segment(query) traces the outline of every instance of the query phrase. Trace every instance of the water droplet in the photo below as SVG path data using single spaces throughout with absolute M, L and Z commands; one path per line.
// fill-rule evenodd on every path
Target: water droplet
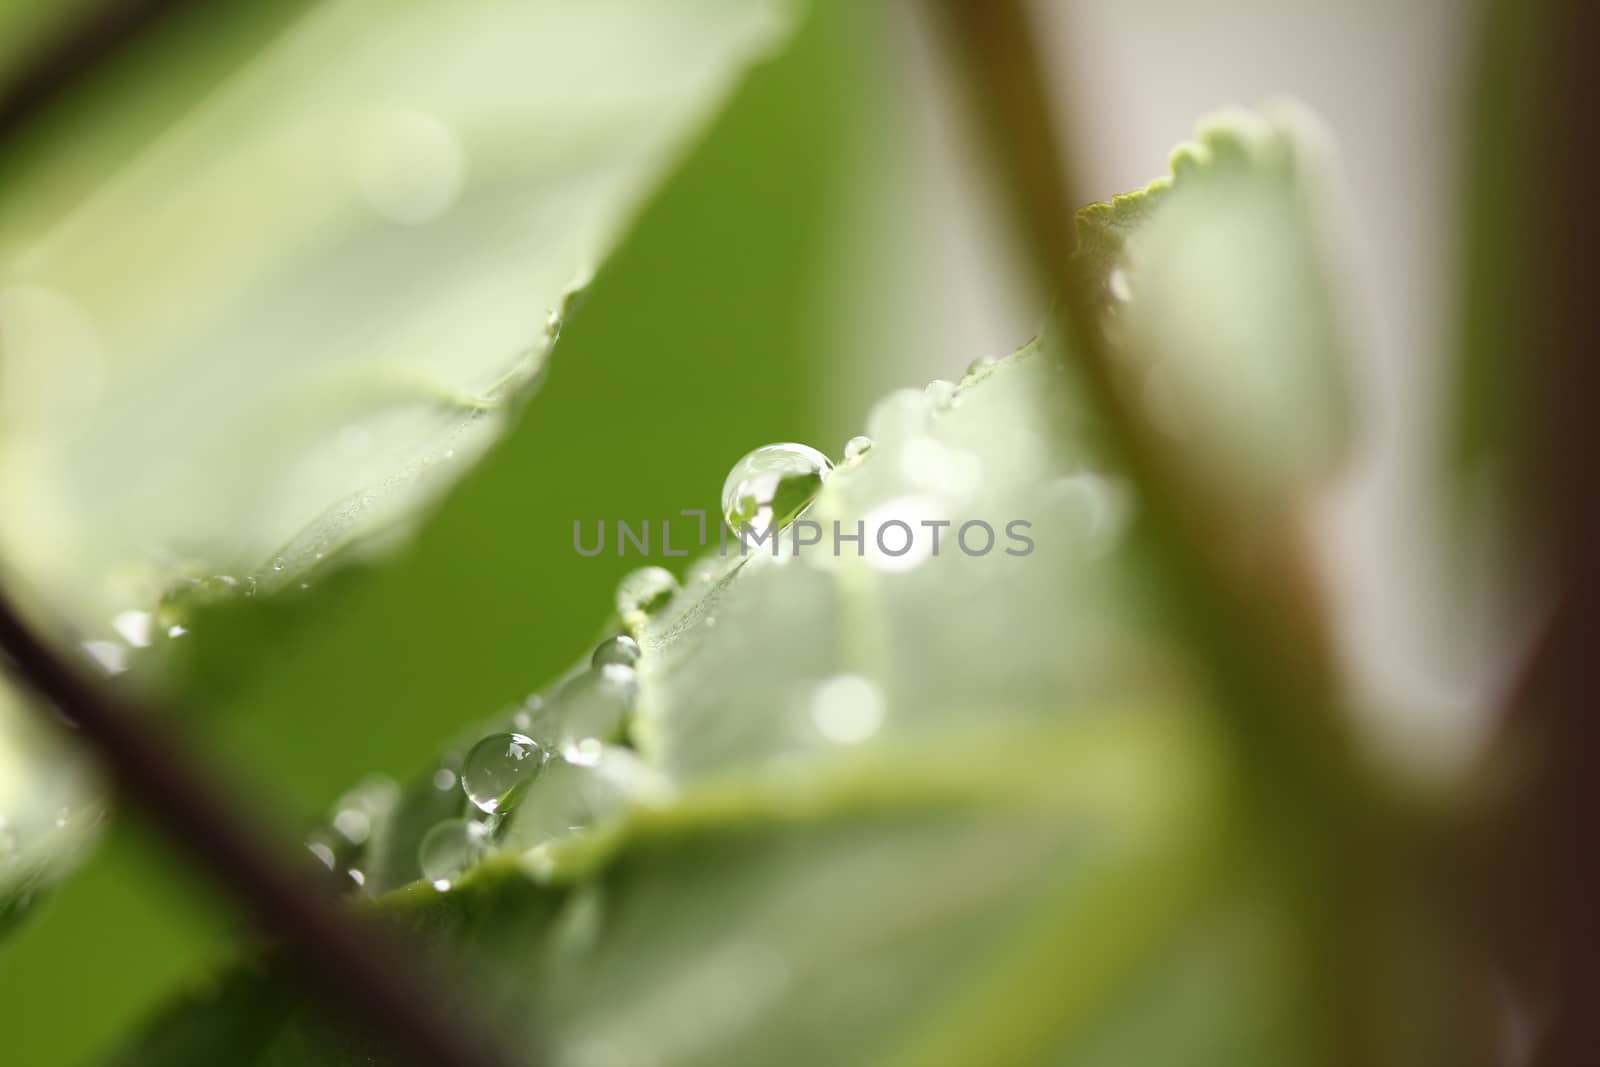
M 330 870 L 334 868 L 336 861 L 336 857 L 332 848 L 322 840 L 312 840 L 307 843 L 307 849 L 323 866 Z
M 454 817 L 437 823 L 423 836 L 418 849 L 418 862 L 422 876 L 442 890 L 449 887 L 450 882 L 476 861 L 484 849 L 488 834 L 484 824 Z
M 117 674 L 127 670 L 127 648 L 119 642 L 102 640 L 91 640 L 83 643 L 82 647 L 99 665 L 106 673 Z
M 492 813 L 512 807 L 520 797 L 521 792 L 537 773 L 545 759 L 545 750 L 527 735 L 512 733 L 492 734 L 478 742 L 467 755 L 461 774 L 461 784 L 469 800 L 482 811 Z
M 866 741 L 878 732 L 884 717 L 884 700 L 878 685 L 860 675 L 842 674 L 823 680 L 813 691 L 809 708 L 812 721 L 824 738 L 837 744 L 852 745 Z
M 959 403 L 955 385 L 947 380 L 943 379 L 933 379 L 925 389 L 924 394 L 928 403 L 935 412 L 940 413 L 947 412 Z
M 768 531 L 784 528 L 815 499 L 832 467 L 826 456 L 811 447 L 793 443 L 782 443 L 761 447 L 745 455 L 733 467 L 724 483 L 721 497 L 725 521 L 736 534 L 747 525 L 757 537 L 764 537 Z
M 587 739 L 609 740 L 622 734 L 637 695 L 637 678 L 632 666 L 612 663 L 585 673 L 566 683 L 553 699 L 550 717 L 558 725 L 556 741 L 563 747 Z
M 339 810 L 333 818 L 334 828 L 349 842 L 356 845 L 363 844 L 369 837 L 371 830 L 371 819 L 367 813 L 359 808 L 350 807 Z
M 625 620 L 642 616 L 647 617 L 658 613 L 668 605 L 678 589 L 677 579 L 664 568 L 651 566 L 638 569 L 625 576 L 619 584 L 615 596 L 616 607 Z
M 282 572 L 286 567 L 285 560 L 281 557 L 277 557 L 271 563 L 271 569 L 275 572 Z
M 356 886 L 361 887 L 365 886 L 366 877 L 364 872 L 357 868 L 350 868 L 347 872 L 350 879 Z
M 1108 289 L 1112 297 L 1119 302 L 1128 302 L 1132 297 L 1131 287 L 1126 273 L 1123 268 L 1118 267 L 1111 272 L 1108 278 Z
M 613 664 L 631 666 L 638 662 L 642 652 L 635 639 L 627 635 L 618 635 L 604 641 L 597 646 L 591 658 L 592 667 L 600 668 Z
M 145 647 L 150 643 L 154 619 L 148 611 L 129 610 L 118 613 L 112 620 L 112 627 L 132 647 Z
M 850 438 L 844 446 L 843 457 L 846 462 L 852 462 L 857 460 L 872 449 L 874 442 L 869 436 L 858 435 Z
M 965 373 L 965 377 L 970 378 L 978 377 L 998 363 L 997 358 L 990 356 L 984 356 L 973 360 L 968 366 Z
M 442 791 L 448 791 L 456 787 L 457 777 L 454 771 L 449 768 L 441 767 L 433 774 L 432 781 L 435 788 Z
M 592 767 L 597 765 L 604 750 L 602 742 L 594 738 L 586 738 L 564 746 L 562 754 L 563 758 L 569 763 L 586 767 Z

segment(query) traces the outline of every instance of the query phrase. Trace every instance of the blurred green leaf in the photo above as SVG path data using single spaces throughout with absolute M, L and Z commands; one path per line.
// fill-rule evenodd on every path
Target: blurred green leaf
M 1025 1062 L 1076 1035 L 1087 1041 L 1101 1012 L 1161 955 L 1214 890 L 1228 833 L 1227 796 L 1207 716 L 1190 702 L 1182 660 L 1139 609 L 1139 544 L 1123 539 L 1128 504 L 1085 444 L 1061 440 L 1038 403 L 1060 375 L 1058 355 L 1038 347 L 978 370 L 945 401 L 915 392 L 891 394 L 872 413 L 873 450 L 833 472 L 802 523 L 955 521 L 937 555 L 926 538 L 909 554 L 793 551 L 708 563 L 662 613 L 632 619 L 641 646 L 632 756 L 573 721 L 584 709 L 571 683 L 507 720 L 557 754 L 498 828 L 498 848 L 445 894 L 420 882 L 378 902 L 458 953 L 499 1013 L 554 1049 L 554 1062 L 680 1063 Z M 279 985 L 248 999 L 223 982 L 221 1007 L 171 1013 L 131 1055 L 194 1059 L 237 1026 L 275 1030 L 257 1062 L 340 1062 L 363 1054 L 298 997 L 285 1011 Z M 460 753 L 445 756 L 445 791 L 426 773 L 412 795 L 453 793 Z M 393 857 L 393 819 L 367 847 Z M 978 518 L 997 532 L 981 553 L 979 529 L 958 527 Z M 1011 520 L 1036 541 L 1005 540 Z
M 1258 824 L 1238 809 L 1237 754 L 1160 612 L 1147 541 L 1130 521 L 1139 506 L 1102 450 L 1093 413 L 1042 401 L 1061 390 L 1068 361 L 1047 340 L 949 383 L 889 394 L 866 420 L 872 448 L 836 468 L 791 535 L 816 522 L 825 544 L 697 562 L 666 609 L 619 618 L 644 650 L 633 674 L 588 665 L 482 725 L 480 735 L 515 728 L 551 754 L 516 806 L 485 826 L 486 857 L 463 873 L 424 871 L 424 828 L 469 813 L 456 782 L 475 773 L 467 734 L 419 777 L 364 847 L 338 860 L 366 873 L 377 911 L 404 920 L 459 961 L 497 1017 L 564 1063 L 972 1063 L 1318 1062 L 1306 1023 L 1307 943 L 1283 929 L 1298 920 L 1275 852 L 1249 839 Z M 1251 357 L 1316 365 L 1268 373 L 1264 392 L 1231 402 L 1200 372 L 1182 410 L 1252 423 L 1206 462 L 1212 472 L 1241 459 L 1227 449 L 1300 434 L 1245 474 L 1247 495 L 1293 488 L 1334 461 L 1343 429 L 1336 403 L 1288 427 L 1268 402 L 1314 394 L 1318 374 L 1334 374 L 1331 311 L 1289 321 L 1250 300 L 1291 297 L 1329 310 L 1292 137 L 1252 117 L 1209 128 L 1200 173 L 1108 210 L 1100 236 L 1116 242 L 1097 280 L 1124 317 L 1190 314 L 1193 296 L 1145 255 L 1182 249 L 1185 226 L 1220 260 L 1260 253 L 1280 280 L 1252 261 L 1214 285 Z M 269 960 L 224 977 L 209 997 L 174 1006 L 128 1051 L 130 1058 L 203 1059 L 249 1034 L 260 1063 L 349 1062 L 372 1052 L 292 991 Z M 611 683 L 632 699 L 625 729 L 597 719 L 581 686 Z M 835 556 L 827 541 L 835 522 L 851 534 L 859 520 L 867 543 Z M 917 541 L 902 554 L 874 536 L 898 521 Z M 930 528 L 942 522 L 943 551 L 931 552 Z
M 1281 104 L 1263 112 L 1226 111 L 1201 122 L 1196 140 L 1173 151 L 1170 176 L 1134 193 L 1086 209 L 1079 215 L 1079 261 L 1100 296 L 1102 323 L 1113 348 L 1129 356 L 1118 369 L 1128 390 L 1160 430 L 1184 446 L 1175 451 L 1218 499 L 1271 500 L 1329 474 L 1343 457 L 1348 427 L 1341 289 L 1331 249 L 1326 135 L 1314 118 L 1297 107 Z
M 788 21 L 785 4 L 702 0 L 665 6 L 624 0 L 578 5 L 475 2 L 394 6 L 363 0 L 314 4 L 203 93 L 185 101 L 140 145 L 61 204 L 61 168 L 83 165 L 66 147 L 14 169 L 0 202 L 0 312 L 5 412 L 0 468 L 0 548 L 56 610 L 107 636 L 113 612 L 150 606 L 175 577 L 231 574 L 251 589 L 281 586 L 359 533 L 408 515 L 480 452 L 542 364 L 565 294 L 586 280 L 654 181 L 750 57 L 777 42 Z M 140 107 L 148 90 L 74 116 L 74 136 L 90 143 Z
M 207 714 L 187 720 L 206 735 L 241 793 L 269 797 L 292 833 L 326 812 L 342 789 L 366 770 L 408 775 L 436 752 L 440 737 L 517 698 L 570 661 L 606 618 L 611 588 L 629 560 L 571 556 L 571 518 L 716 505 L 705 472 L 729 463 L 756 434 L 807 437 L 815 350 L 804 338 L 814 315 L 830 218 L 858 137 L 851 106 L 871 89 L 872 37 L 861 33 L 862 7 L 820 4 L 791 50 L 755 73 L 606 263 L 563 332 L 550 378 L 514 434 L 464 481 L 412 543 L 375 568 L 354 567 L 313 578 L 312 590 L 202 607 L 197 596 L 182 608 L 190 635 L 154 643 L 181 668 L 173 702 Z M 162 996 L 169 974 L 188 974 L 200 960 L 198 931 L 164 939 L 156 926 L 143 953 L 161 956 L 166 972 L 153 977 L 128 953 L 87 971 L 79 965 L 128 918 L 70 891 L 37 917 L 26 969 L 0 969 L 0 1029 L 26 1031 L 32 1064 L 70 1063 L 106 1040 L 108 1030 L 75 1025 L 82 1000 L 121 1006 L 114 1016 Z M 96 855 L 79 878 L 113 880 L 112 856 Z M 28 990 L 71 984 L 80 998 L 34 998 Z M 134 672 L 153 665 L 135 657 Z

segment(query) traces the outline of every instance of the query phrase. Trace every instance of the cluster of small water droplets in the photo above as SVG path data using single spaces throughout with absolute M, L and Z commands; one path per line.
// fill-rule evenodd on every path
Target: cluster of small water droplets
M 746 528 L 757 538 L 787 526 L 815 499 L 833 466 L 830 460 L 816 449 L 794 443 L 781 443 L 758 447 L 735 463 L 724 483 L 721 498 L 724 519 L 730 529 L 741 535 Z
M 459 786 L 469 804 L 465 818 L 453 813 L 432 825 L 417 843 L 417 868 L 424 879 L 441 891 L 450 889 L 462 873 L 495 847 L 523 848 L 585 827 L 603 812 L 593 810 L 595 797 L 621 796 L 613 779 L 638 762 L 622 743 L 637 696 L 636 666 L 644 653 L 634 637 L 621 633 L 600 642 L 591 653 L 587 665 L 546 696 L 531 695 L 505 719 L 512 726 L 489 734 L 472 745 L 463 758 L 448 757 L 430 778 L 433 789 L 448 792 Z M 667 572 L 652 568 L 658 574 L 632 575 L 619 592 L 619 607 L 625 599 L 627 614 L 660 610 L 659 597 L 670 598 L 678 588 Z
M 307 838 L 306 847 L 317 860 L 331 871 L 341 872 L 352 887 L 363 887 L 366 882 L 365 859 L 369 844 L 398 805 L 401 793 L 397 784 L 387 778 L 373 777 L 338 799 L 326 825 L 316 830 Z

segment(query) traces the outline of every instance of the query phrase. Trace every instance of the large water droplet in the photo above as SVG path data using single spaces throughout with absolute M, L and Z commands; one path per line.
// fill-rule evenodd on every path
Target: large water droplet
M 618 635 L 600 643 L 596 648 L 591 658 L 591 665 L 597 669 L 610 665 L 633 666 L 641 658 L 641 650 L 635 639 L 627 635 Z
M 832 466 L 826 456 L 811 447 L 793 443 L 782 443 L 761 447 L 747 454 L 735 464 L 725 481 L 722 492 L 723 513 L 728 526 L 737 533 L 747 525 L 756 537 L 764 537 L 768 531 L 785 528 L 815 498 Z
M 492 734 L 478 742 L 467 755 L 460 777 L 463 789 L 471 803 L 484 812 L 493 813 L 513 807 L 528 783 L 536 776 L 546 757 L 544 749 L 530 737 L 516 733 Z
M 958 404 L 958 399 L 955 385 L 947 380 L 943 379 L 933 379 L 925 389 L 924 394 L 931 408 L 937 413 L 942 413 L 950 410 Z
M 869 436 L 857 435 L 849 439 L 844 446 L 843 457 L 846 462 L 852 462 L 858 459 L 872 449 L 874 442 Z
M 482 823 L 453 817 L 437 823 L 423 836 L 418 849 L 419 868 L 424 878 L 433 883 L 450 882 L 475 862 L 483 851 L 487 837 L 487 829 Z
M 638 569 L 625 576 L 619 584 L 615 596 L 616 608 L 625 620 L 636 619 L 640 616 L 647 617 L 658 613 L 668 605 L 678 589 L 677 579 L 664 568 L 651 566 Z

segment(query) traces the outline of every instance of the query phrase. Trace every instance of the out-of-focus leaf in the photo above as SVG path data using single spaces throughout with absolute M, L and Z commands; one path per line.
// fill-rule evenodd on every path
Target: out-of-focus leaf
M 0 355 L 5 373 L 0 534 L 4 555 L 56 609 L 103 628 L 116 610 L 149 606 L 175 576 L 229 574 L 267 589 L 288 581 L 359 532 L 406 515 L 477 455 L 541 365 L 565 294 L 585 280 L 660 171 L 749 59 L 776 41 L 788 18 L 782 3 L 455 3 L 406 5 L 344 0 L 312 6 L 198 98 L 185 101 L 140 145 L 62 205 L 61 163 L 48 152 L 13 170 L 0 201 Z M 74 136 L 91 143 L 145 102 L 145 91 L 74 116 Z
M 0 678 L 0 938 L 4 938 L 65 871 L 71 868 L 94 836 L 103 814 L 101 804 L 88 800 L 93 790 L 84 756 L 68 747 L 34 709 L 23 705 L 23 699 L 4 678 Z
M 497 850 L 443 893 L 420 883 L 378 901 L 453 952 L 512 1031 L 523 1028 L 560 1063 L 1048 1062 L 1085 1056 L 1108 1066 L 1182 1057 L 1187 1062 L 1308 1062 L 1294 1014 L 1294 974 L 1306 965 L 1272 929 L 1273 881 L 1241 873 L 1261 895 L 1244 914 L 1229 905 L 1228 872 L 1237 869 L 1225 772 L 1210 719 L 1195 702 L 1183 656 L 1141 606 L 1142 542 L 1126 538 L 1131 502 L 1095 453 L 1090 423 L 1059 433 L 1036 404 L 1059 379 L 1059 354 L 1037 348 L 975 371 L 952 393 L 907 391 L 886 397 L 870 418 L 874 448 L 835 471 L 791 535 L 817 521 L 830 543 L 705 563 L 664 612 L 631 622 L 643 649 L 631 738 L 636 750 L 586 743 L 568 727 L 574 706 L 557 687 L 507 721 L 559 753 L 500 826 Z M 271 1032 L 256 1063 L 343 1062 L 370 1053 L 302 1000 L 284 1004 L 285 985 L 253 969 L 223 980 L 215 997 L 167 1013 L 128 1055 L 191 1058 L 245 1033 Z M 833 555 L 832 522 L 851 534 L 858 518 L 874 531 L 898 519 L 922 535 L 921 548 L 898 556 L 875 543 Z M 1219 969 L 1230 979 L 1206 998 L 1167 975 Z M 923 522 L 954 521 L 935 556 Z M 1011 519 L 1026 521 L 1032 548 L 1004 540 Z M 997 528 L 997 544 L 974 553 L 986 540 L 969 520 Z M 1158 1011 L 1171 1025 L 1152 1031 L 1139 1009 Z M 434 817 L 459 815 L 459 796 Z M 462 765 L 447 755 L 445 785 Z
M 80 1063 L 104 1050 L 141 1017 L 146 1016 L 201 965 L 217 966 L 236 950 L 237 938 L 219 915 L 215 903 L 187 881 L 187 870 L 134 820 L 122 818 L 111 827 L 90 862 L 35 903 L 33 913 L 0 946 L 0 982 L 9 1001 L 4 1008 L 5 1061 L 43 1065 Z M 98 977 L 107 973 L 125 973 L 135 980 L 112 983 Z M 61 936 L 61 925 L 73 926 L 79 938 Z
M 1343 454 L 1347 425 L 1340 295 L 1328 245 L 1328 177 L 1322 131 L 1310 116 L 1285 104 L 1264 113 L 1225 112 L 1201 123 L 1196 141 L 1179 147 L 1172 156 L 1172 175 L 1138 192 L 1084 210 L 1079 217 L 1080 263 L 1102 296 L 1103 324 L 1113 348 L 1133 357 L 1119 368 L 1124 386 L 1161 430 L 1184 445 L 1179 451 L 1219 496 L 1274 499 L 1328 473 Z
M 561 1064 L 626 1063 L 1309 1063 L 1304 942 L 1277 927 L 1295 921 L 1271 854 L 1252 847 L 1229 772 L 1236 769 L 1188 659 L 1155 611 L 1147 542 L 1129 521 L 1139 506 L 1099 448 L 1092 414 L 1040 401 L 1063 388 L 1065 359 L 1046 342 L 948 383 L 890 394 L 868 417 L 871 450 L 840 464 L 776 550 L 698 562 L 664 610 L 620 615 L 643 650 L 635 669 L 581 664 L 569 679 L 482 728 L 524 732 L 552 755 L 514 806 L 483 829 L 486 857 L 462 873 L 423 870 L 422 826 L 470 812 L 454 789 L 474 768 L 460 744 L 427 771 L 352 863 L 382 896 L 370 906 L 406 921 L 459 960 L 495 1014 Z M 215 997 L 173 1006 L 127 1053 L 199 1059 L 249 1033 L 259 1063 L 346 1062 L 372 1052 L 290 991 L 270 961 L 221 978 Z M 1183 187 L 1253 234 L 1237 185 L 1253 190 L 1299 250 L 1298 195 L 1282 194 L 1283 142 L 1251 125 L 1208 135 L 1215 173 L 1110 211 L 1116 223 L 1147 210 L 1143 225 L 1127 229 L 1101 280 L 1110 293 L 1119 267 L 1143 278 L 1117 313 L 1136 322 L 1142 293 L 1182 304 L 1145 255 Z M 1285 461 L 1262 459 L 1251 488 L 1281 489 L 1325 467 L 1336 448 L 1336 414 L 1323 413 Z M 583 681 L 625 692 L 624 729 L 591 717 Z M 1255 395 L 1231 410 L 1262 440 L 1285 428 Z M 1290 359 L 1329 358 L 1309 335 L 1292 343 L 1269 310 L 1262 331 L 1290 345 Z M 1318 265 L 1246 240 L 1281 269 Z M 1418 1026 L 1434 1026 L 1433 1000 L 1443 983 L 1419 997 Z M 1300 371 L 1275 379 L 1279 399 L 1305 387 Z M 1239 253 L 1227 227 L 1219 247 Z
M 437 752 L 440 739 L 519 696 L 569 663 L 605 620 L 615 579 L 635 562 L 612 555 L 585 561 L 571 553 L 573 517 L 675 515 L 682 506 L 715 506 L 716 472 L 761 434 L 807 437 L 816 349 L 809 341 L 834 206 L 860 133 L 850 120 L 863 93 L 873 91 L 874 40 L 856 24 L 869 10 L 852 4 L 820 4 L 784 55 L 757 70 L 605 264 L 563 332 L 548 381 L 513 434 L 466 478 L 410 545 L 373 567 L 314 576 L 311 589 L 182 612 L 191 634 L 153 646 L 178 655 L 184 668 L 172 703 L 200 712 L 188 721 L 207 734 L 240 794 L 268 800 L 297 833 L 327 810 L 343 788 L 369 770 L 407 775 Z M 28 970 L 0 970 L 0 1030 L 29 1032 L 29 1063 L 74 1063 L 107 1034 L 74 1025 L 85 1001 L 117 1006 L 118 1019 L 198 961 L 196 931 L 160 938 L 161 925 L 139 954 L 119 954 L 88 970 L 77 963 L 117 936 L 127 915 L 65 891 L 28 932 Z M 78 878 L 114 881 L 111 855 L 97 854 Z M 439 818 L 425 807 L 396 812 L 394 826 Z M 34 997 L 30 989 L 71 987 L 78 997 Z M 158 954 L 166 969 L 152 976 L 138 957 Z
M 708 564 L 662 613 L 634 620 L 643 652 L 632 728 L 637 753 L 584 739 L 569 686 L 508 721 L 559 753 L 500 825 L 500 847 L 444 894 L 422 882 L 378 902 L 453 950 L 499 1014 L 551 1049 L 554 1063 L 1027 1062 L 1053 1048 L 1089 1040 L 1100 1014 L 1163 953 L 1211 894 L 1228 831 L 1226 795 L 1208 718 L 1189 696 L 1183 661 L 1140 608 L 1138 544 L 1123 537 L 1130 504 L 1088 447 L 1055 434 L 1037 402 L 1059 378 L 1059 355 L 1036 349 L 976 372 L 946 401 L 909 391 L 887 397 L 870 417 L 874 448 L 834 472 L 801 523 L 820 522 L 830 543 Z M 308 1005 L 266 992 L 261 1009 L 233 992 L 260 974 L 223 982 L 220 1006 L 170 1013 L 130 1055 L 191 1057 L 238 1026 L 275 1028 L 257 1063 L 336 1062 L 359 1054 Z M 832 553 L 832 521 L 868 524 L 863 555 Z M 904 555 L 877 545 L 877 529 L 908 522 L 919 544 Z M 936 555 L 923 522 L 950 521 Z M 447 756 L 446 787 L 462 764 Z

